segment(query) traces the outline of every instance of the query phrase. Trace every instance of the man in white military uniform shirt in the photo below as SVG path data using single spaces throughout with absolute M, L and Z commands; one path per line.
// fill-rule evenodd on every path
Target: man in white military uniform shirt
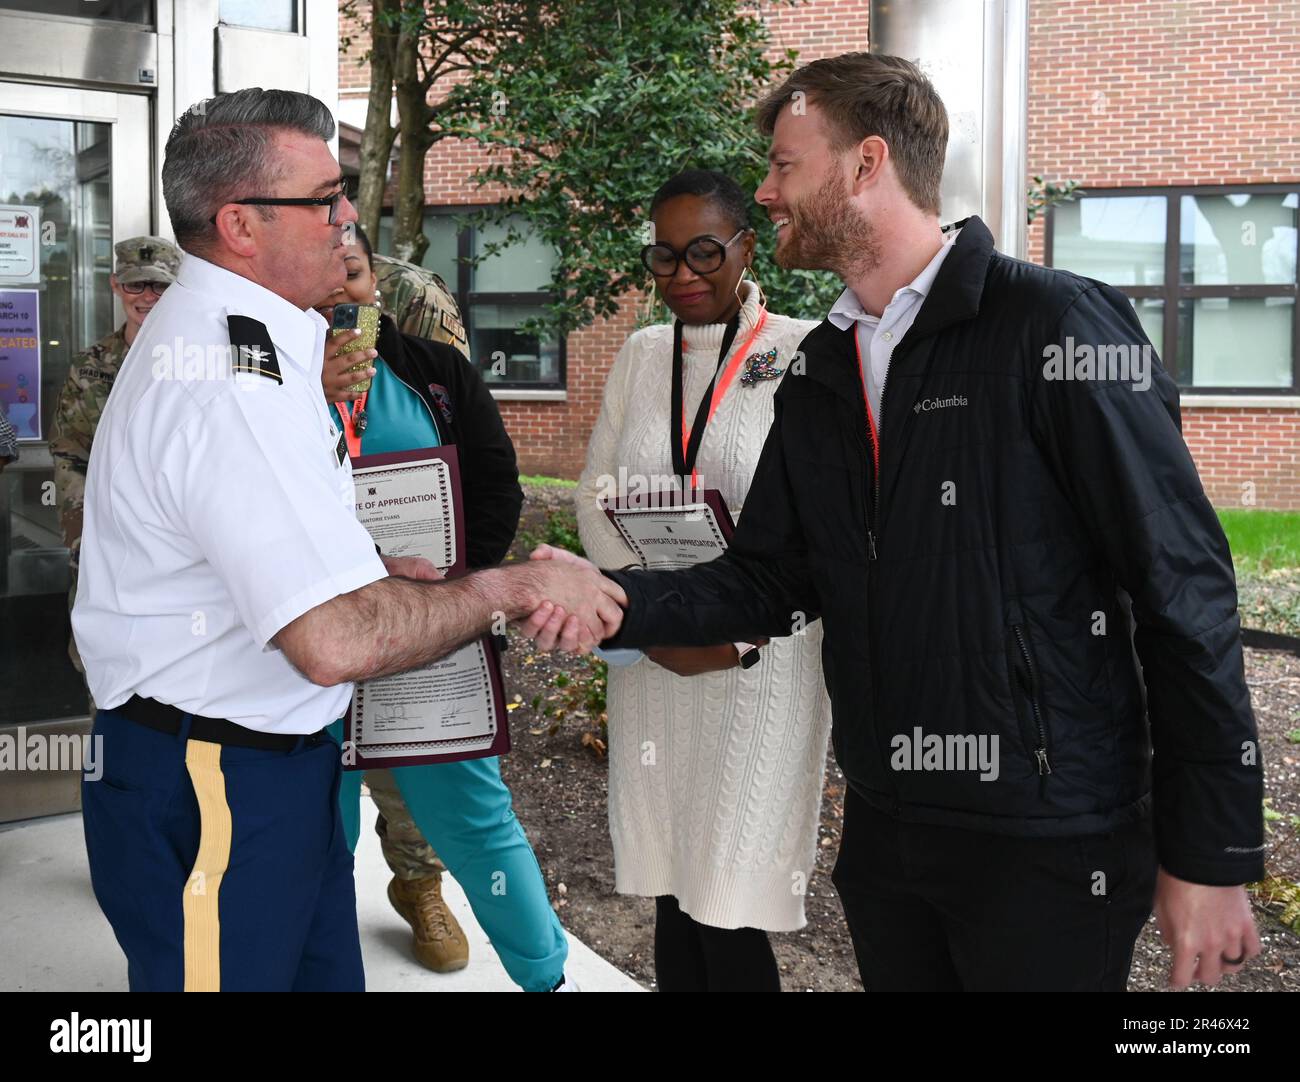
M 344 282 L 345 227 L 356 219 L 327 143 L 335 128 L 326 106 L 305 94 L 255 89 L 217 96 L 184 114 L 167 140 L 163 191 L 178 243 L 188 253 L 181 272 L 132 346 L 138 363 L 125 365 L 104 412 L 87 476 L 81 583 L 72 622 L 98 712 L 93 733 L 103 739 L 102 779 L 82 781 L 85 831 L 94 891 L 125 953 L 132 990 L 204 989 L 359 990 L 363 984 L 351 868 L 337 805 L 340 750 L 323 730 L 346 709 L 354 681 L 425 665 L 486 631 L 495 619 L 541 614 L 565 649 L 586 649 L 618 627 L 622 590 L 597 574 L 548 562 L 490 570 L 447 583 L 422 559 L 382 559 L 353 512 L 353 486 L 344 440 L 327 413 L 320 382 L 326 324 L 309 305 Z

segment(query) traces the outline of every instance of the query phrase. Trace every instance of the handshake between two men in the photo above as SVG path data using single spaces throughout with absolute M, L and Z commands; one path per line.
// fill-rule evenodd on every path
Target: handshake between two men
M 389 576 L 324 602 L 286 625 L 274 639 L 287 658 L 312 682 L 325 686 L 376 678 L 428 665 L 488 631 L 502 631 L 504 623 L 513 623 L 543 651 L 557 649 L 584 654 L 620 630 L 627 598 L 622 588 L 582 557 L 542 544 L 526 563 L 490 568 L 445 583 L 433 564 L 419 557 L 384 557 Z

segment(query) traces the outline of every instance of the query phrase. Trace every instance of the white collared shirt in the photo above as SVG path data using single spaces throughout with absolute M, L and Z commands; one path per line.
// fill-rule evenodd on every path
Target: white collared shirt
M 335 453 L 340 433 L 328 414 L 320 382 L 326 323 L 315 311 L 304 312 L 258 284 L 192 255 L 186 255 L 176 281 L 157 303 L 126 356 L 94 438 L 87 477 L 80 574 L 72 623 L 92 694 L 101 709 L 121 705 L 132 693 L 265 732 L 312 733 L 342 715 L 352 693 L 351 683 L 325 689 L 309 682 L 270 641 L 283 627 L 310 609 L 387 575 L 367 532 L 356 520 L 350 463 Z M 253 373 L 232 374 L 227 315 L 249 316 L 267 326 L 284 383 Z
M 855 323 L 859 349 L 864 362 L 867 391 L 875 421 L 879 426 L 881 397 L 892 353 L 914 322 L 915 318 L 960 230 L 953 230 L 944 235 L 942 246 L 928 264 L 912 282 L 896 291 L 882 314 L 878 318 L 867 313 L 856 294 L 848 287 L 843 291 L 828 314 L 828 320 L 840 330 L 846 330 Z

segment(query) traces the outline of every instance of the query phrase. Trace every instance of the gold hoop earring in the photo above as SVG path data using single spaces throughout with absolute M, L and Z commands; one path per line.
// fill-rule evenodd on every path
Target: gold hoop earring
M 744 310 L 744 303 L 739 294 L 739 286 L 745 279 L 747 273 L 757 289 L 759 295 L 758 304 L 761 309 L 765 309 L 767 304 L 767 297 L 760 283 L 752 270 L 752 265 L 747 264 L 737 282 L 733 291 L 738 302 L 740 303 L 742 311 Z
M 640 321 L 641 326 L 649 325 L 655 322 L 656 308 L 656 290 L 654 278 L 651 273 L 647 278 L 644 286 L 645 294 L 645 300 L 644 311 Z

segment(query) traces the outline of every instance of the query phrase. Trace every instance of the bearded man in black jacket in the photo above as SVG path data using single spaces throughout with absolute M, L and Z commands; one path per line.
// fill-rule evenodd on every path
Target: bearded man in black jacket
M 1177 389 L 1156 358 L 1128 301 L 1109 285 L 1002 256 L 978 217 L 941 230 L 938 197 L 949 128 L 943 103 L 915 65 L 899 58 L 858 52 L 801 67 L 760 105 L 760 125 L 772 138 L 769 173 L 755 196 L 778 225 L 777 260 L 784 266 L 834 270 L 847 289 L 787 365 L 773 422 L 731 549 L 716 561 L 680 572 L 611 571 L 630 603 L 615 646 L 702 645 L 795 633 L 815 614 L 825 621 L 824 668 L 834 710 L 833 745 L 847 782 L 844 831 L 835 875 L 866 988 L 886 990 L 1123 990 L 1137 937 L 1153 909 L 1173 956 L 1172 986 L 1215 983 L 1261 949 L 1243 884 L 1263 878 L 1262 767 L 1244 674 L 1235 582 L 1227 543 L 1180 433 Z M 547 646 L 559 622 L 537 615 L 525 628 Z

